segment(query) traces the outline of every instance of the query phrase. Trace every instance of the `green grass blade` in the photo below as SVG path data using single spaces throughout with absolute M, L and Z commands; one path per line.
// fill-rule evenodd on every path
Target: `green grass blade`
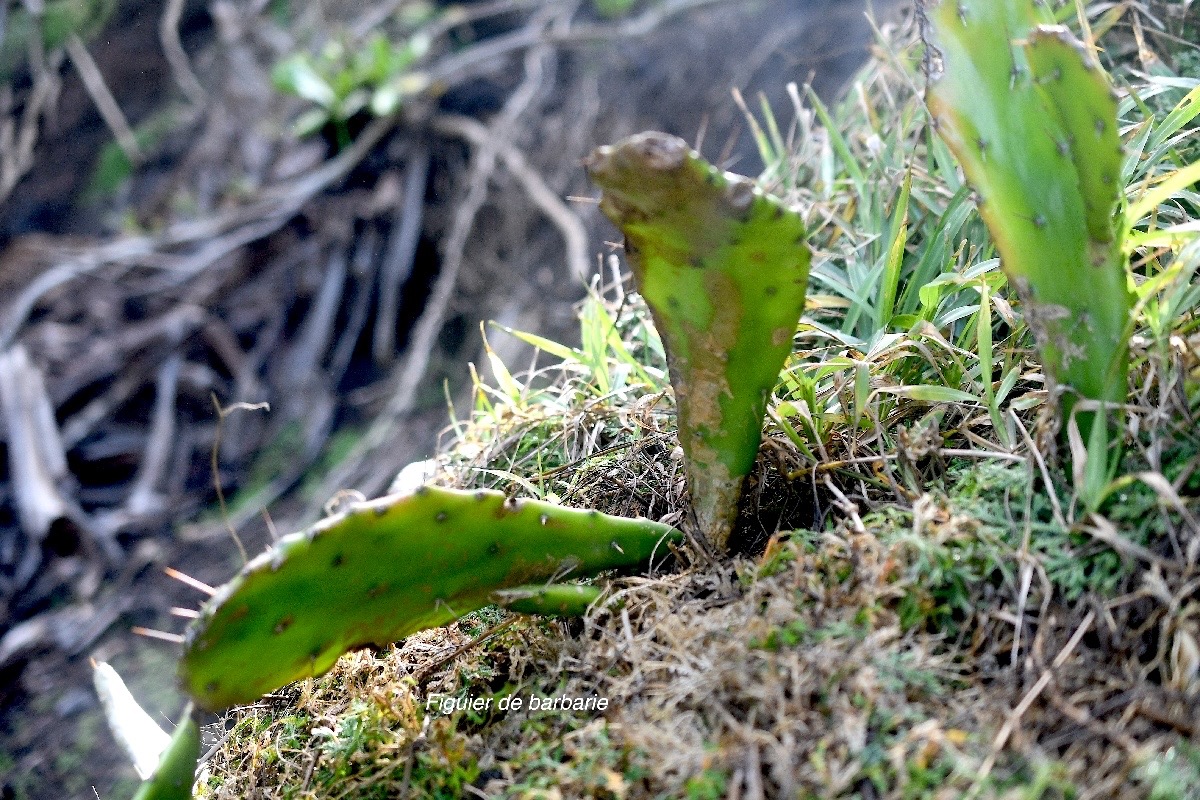
M 911 169 L 906 173 L 899 198 L 894 211 L 887 252 L 887 259 L 880 287 L 880 294 L 877 310 L 877 325 L 880 330 L 886 330 L 894 315 L 908 235 L 908 215 L 912 178 Z
M 518 339 L 549 354 L 557 357 L 564 361 L 581 361 L 580 351 L 539 335 L 513 329 L 496 323 L 492 323 L 505 332 Z
M 1182 190 L 1200 181 L 1200 160 L 1181 168 L 1165 176 L 1163 180 L 1153 187 L 1144 192 L 1135 202 L 1130 204 L 1127 214 L 1129 221 L 1135 224 L 1146 216 L 1163 202 Z
M 851 178 L 861 202 L 867 204 L 871 196 L 869 183 L 862 169 L 828 110 L 817 94 L 809 87 L 808 96 L 825 130 L 833 149 L 842 161 L 844 168 Z M 865 207 L 860 212 L 870 212 Z
M 975 405 L 979 404 L 979 398 L 960 390 L 949 387 L 932 385 L 912 385 L 908 386 L 882 387 L 876 390 L 877 392 L 905 397 L 915 400 L 934 403 L 969 403 Z

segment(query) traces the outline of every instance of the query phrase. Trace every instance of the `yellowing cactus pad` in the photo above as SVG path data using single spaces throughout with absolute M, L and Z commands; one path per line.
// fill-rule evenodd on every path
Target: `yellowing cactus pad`
M 563 577 L 587 577 L 603 570 L 640 565 L 681 535 L 670 526 L 643 519 L 628 519 L 531 500 L 508 500 L 502 493 L 425 487 L 409 495 L 362 503 L 303 532 L 285 537 L 250 563 L 209 601 L 188 630 L 180 670 L 183 686 L 203 708 L 213 710 L 251 701 L 290 682 L 326 672 L 341 654 L 357 646 L 393 642 L 420 630 L 440 626 L 493 602 L 493 592 Z
M 678 137 L 648 131 L 595 151 L 586 163 L 592 180 L 604 190 L 600 208 L 625 234 L 627 257 L 666 348 L 678 414 L 679 438 L 685 454 L 688 484 L 699 530 L 719 550 L 725 548 L 734 524 L 741 487 L 756 458 L 768 398 L 791 349 L 793 336 L 804 305 L 811 257 L 803 220 L 775 198 L 763 194 L 749 179 L 722 172 L 703 160 Z

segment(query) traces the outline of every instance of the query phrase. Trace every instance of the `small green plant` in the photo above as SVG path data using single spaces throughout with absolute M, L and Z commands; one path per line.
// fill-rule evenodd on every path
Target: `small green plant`
M 417 35 L 402 43 L 394 43 L 382 34 L 375 34 L 362 45 L 354 46 L 337 39 L 331 40 L 315 57 L 306 53 L 292 54 L 273 69 L 272 78 L 277 88 L 312 103 L 313 107 L 301 114 L 294 124 L 299 136 L 311 135 L 331 125 L 338 147 L 343 148 L 351 143 L 350 119 L 365 112 L 375 116 L 385 116 L 397 110 L 405 98 L 425 89 L 423 79 L 409 71 L 410 67 L 425 55 L 431 45 L 427 37 Z
M 624 397 L 634 385 L 641 391 L 657 391 L 666 385 L 661 342 L 652 328 L 641 324 L 642 319 L 620 320 L 597 293 L 590 291 L 583 303 L 580 315 L 580 348 L 572 348 L 538 335 L 499 326 L 501 330 L 549 354 L 562 359 L 563 365 L 578 376 L 580 385 L 590 397 Z M 490 365 L 506 401 L 523 409 L 528 399 L 502 362 L 490 349 L 484 340 Z M 640 341 L 627 345 L 623 338 L 623 328 L 632 328 Z
M 1110 463 L 1107 420 L 1125 400 L 1131 301 L 1118 208 L 1122 155 L 1117 128 L 1117 100 L 1108 79 L 1090 51 L 1065 28 L 1053 24 L 1051 13 L 1028 0 L 943 2 L 930 13 L 942 70 L 927 96 L 938 131 L 955 154 L 978 197 L 978 206 L 1001 256 L 1001 265 L 1022 299 L 1025 318 L 1038 343 L 1049 389 L 1061 393 L 1061 409 L 1068 422 L 1077 397 L 1096 402 L 1078 418 L 1081 440 L 1089 449 L 1087 485 L 1098 491 Z M 1094 408 L 1100 403 L 1099 422 Z
M 136 166 L 118 142 L 112 141 L 104 145 L 97 156 L 86 192 L 91 197 L 99 200 L 111 197 L 133 174 Z M 153 115 L 136 126 L 133 131 L 135 141 L 143 153 L 158 147 L 179 126 L 179 119 L 173 111 L 166 111 Z
M 729 780 L 727 771 L 710 767 L 702 772 L 688 779 L 685 785 L 686 800 L 719 800 L 727 796 L 727 787 Z
M 650 131 L 594 151 L 587 164 L 590 177 L 604 190 L 600 208 L 625 234 L 626 254 L 665 347 L 678 414 L 678 425 L 693 510 L 700 533 L 718 552 L 725 549 L 732 531 L 744 479 L 750 473 L 758 450 L 767 403 L 788 355 L 804 304 L 811 258 L 804 221 L 777 199 L 764 194 L 748 179 L 724 173 L 704 161 L 678 137 Z
M 1166 752 L 1148 759 L 1138 771 L 1141 782 L 1148 785 L 1147 799 L 1152 800 L 1195 800 L 1200 797 L 1200 746 L 1183 742 L 1178 747 L 1172 748 Z

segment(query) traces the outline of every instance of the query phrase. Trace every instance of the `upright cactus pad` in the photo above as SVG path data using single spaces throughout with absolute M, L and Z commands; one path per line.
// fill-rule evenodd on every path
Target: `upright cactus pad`
M 670 526 L 643 519 L 628 519 L 531 500 L 508 500 L 502 493 L 425 487 L 409 495 L 362 503 L 303 532 L 285 537 L 250 563 L 209 601 L 188 630 L 180 670 L 183 686 L 202 707 L 212 710 L 251 701 L 296 679 L 324 674 L 343 652 L 360 645 L 392 642 L 423 629 L 439 626 L 491 603 L 492 592 L 565 576 L 584 577 L 609 569 L 639 565 L 680 535 Z
M 1122 403 L 1126 394 L 1127 326 L 1131 304 L 1115 211 L 1118 199 L 1121 157 L 1115 96 L 1104 72 L 1085 47 L 1065 27 L 1037 24 L 1052 21 L 1030 0 L 944 0 L 931 14 L 943 72 L 929 90 L 927 99 L 939 132 L 958 158 L 979 199 L 979 209 L 999 249 L 1002 267 L 1022 297 L 1025 317 L 1041 349 L 1048 384 L 1063 384 L 1085 399 Z M 1068 392 L 1063 399 L 1065 413 L 1069 413 L 1074 399 Z
M 732 529 L 742 485 L 753 465 L 758 448 L 767 401 L 792 346 L 792 338 L 804 306 L 810 260 L 803 220 L 776 199 L 765 195 L 748 179 L 722 172 L 704 161 L 678 137 L 649 131 L 596 150 L 586 162 L 591 179 L 604 190 L 600 208 L 624 232 L 628 260 L 666 348 L 678 412 L 679 438 L 687 459 L 686 471 L 692 502 L 700 530 L 718 550 L 725 548 Z

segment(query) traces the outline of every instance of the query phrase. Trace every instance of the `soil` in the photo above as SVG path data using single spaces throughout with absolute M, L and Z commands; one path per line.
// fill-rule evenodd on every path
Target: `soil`
M 751 175 L 762 163 L 729 89 L 736 86 L 755 109 L 760 92 L 785 125 L 792 115 L 787 83 L 806 83 L 830 99 L 865 57 L 870 34 L 860 1 L 636 3 L 629 17 L 609 22 L 581 2 L 468 3 L 478 19 L 450 29 L 426 65 L 435 72 L 460 56 L 536 32 L 525 44 L 469 63 L 394 118 L 348 120 L 358 144 L 340 152 L 335 142 L 294 136 L 290 124 L 306 104 L 272 88 L 270 69 L 290 52 L 311 51 L 380 15 L 394 32 L 396 3 L 185 3 L 179 34 L 205 96 L 189 101 L 159 42 L 159 6 L 127 1 L 87 47 L 128 123 L 144 137 L 141 161 L 115 189 L 97 191 L 95 168 L 112 138 L 73 66 L 61 66 L 62 89 L 42 124 L 34 165 L 0 209 L 0 349 L 12 373 L 49 416 L 6 406 L 0 502 L 0 798 L 123 797 L 135 787 L 133 771 L 106 731 L 90 683 L 88 657 L 112 662 L 153 715 L 174 720 L 183 704 L 172 683 L 173 646 L 130 634 L 130 626 L 179 631 L 167 608 L 195 605 L 195 591 L 163 574 L 167 565 L 217 585 L 272 536 L 314 518 L 336 490 L 380 494 L 401 465 L 432 454 L 447 419 L 445 397 L 466 403 L 467 361 L 482 363 L 479 321 L 488 319 L 569 342 L 575 336 L 572 309 L 613 232 L 586 199 L 569 206 L 586 238 L 573 253 L 588 274 L 571 274 L 570 230 L 529 187 L 540 181 L 555 197 L 594 197 L 579 164 L 592 147 L 650 127 L 685 136 L 709 158 Z M 19 464 L 60 462 L 43 485 L 53 510 L 46 525 L 32 523 Z M 21 456 L 15 433 L 32 418 L 43 450 Z M 495 332 L 490 345 L 511 363 L 522 356 L 519 344 Z M 216 510 L 218 484 L 241 542 L 236 547 Z M 524 160 L 487 154 L 499 137 Z M 30 75 L 16 75 L 15 97 L 29 91 Z M 232 408 L 235 403 L 270 403 L 270 411 Z M 878 14 L 899 4 L 875 3 Z

